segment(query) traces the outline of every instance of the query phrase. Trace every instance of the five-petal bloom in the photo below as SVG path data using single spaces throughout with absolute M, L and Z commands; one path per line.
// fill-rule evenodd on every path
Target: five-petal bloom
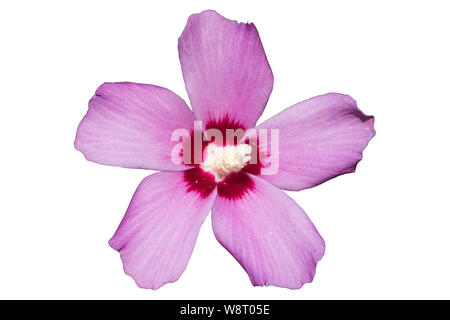
M 271 149 L 272 139 L 259 139 L 254 147 L 275 152 L 279 161 L 276 173 L 268 175 L 261 174 L 262 162 L 250 163 L 245 154 L 250 148 L 247 140 L 229 145 L 203 143 L 201 150 L 203 157 L 199 163 L 186 161 L 173 162 L 173 152 L 180 141 L 173 141 L 172 135 L 175 130 L 183 128 L 190 132 L 189 142 L 195 134 L 194 121 L 202 121 L 201 136 L 205 136 L 205 130 L 215 128 L 224 133 L 227 129 L 253 129 L 263 111 L 273 87 L 273 76 L 255 26 L 228 20 L 212 10 L 191 16 L 179 40 L 179 53 L 184 80 L 192 107 L 192 112 L 181 98 L 167 89 L 151 85 L 131 83 L 106 83 L 99 87 L 89 104 L 89 110 L 77 129 L 75 146 L 88 160 L 103 164 L 164 171 L 146 177 L 135 192 L 124 218 L 109 243 L 115 249 L 120 252 L 125 272 L 133 278 L 139 287 L 156 289 L 167 283 L 176 281 L 185 269 L 195 244 L 199 230 L 210 209 L 215 237 L 238 261 L 246 271 L 254 285 L 272 285 L 294 289 L 312 281 L 317 263 L 324 254 L 325 243 L 303 210 L 280 189 L 299 190 L 312 187 L 341 174 L 353 172 L 362 155 L 362 151 L 374 135 L 374 118 L 363 114 L 350 96 L 333 93 L 322 95 L 296 104 L 257 126 L 256 129 L 278 129 L 279 137 L 277 149 Z M 181 147 L 180 158 L 185 150 Z

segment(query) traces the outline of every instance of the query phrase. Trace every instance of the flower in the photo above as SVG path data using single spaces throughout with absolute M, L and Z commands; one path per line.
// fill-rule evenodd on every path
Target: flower
M 153 85 L 130 83 L 103 83 L 89 102 L 89 109 L 76 131 L 75 147 L 89 160 L 101 164 L 163 171 L 146 177 L 138 187 L 122 221 L 109 243 L 121 255 L 125 273 L 133 277 L 139 287 L 156 289 L 167 283 L 176 281 L 185 269 L 194 247 L 200 227 L 211 209 L 213 230 L 217 239 L 240 263 L 255 286 L 271 285 L 295 289 L 313 280 L 317 262 L 322 258 L 325 248 L 324 241 L 306 214 L 282 189 L 296 191 L 313 187 L 341 174 L 354 172 L 364 149 L 374 134 L 374 118 L 363 114 L 350 96 L 334 93 L 318 96 L 296 104 L 257 126 L 256 122 L 264 110 L 273 86 L 273 76 L 255 26 L 226 19 L 213 10 L 191 15 L 178 43 L 182 71 L 192 111 L 180 97 L 167 89 Z M 213 138 L 209 132 L 228 135 L 227 129 L 246 130 L 245 135 L 228 142 Z M 270 136 L 256 135 L 258 131 L 270 132 Z M 262 172 L 275 164 L 274 171 Z M 173 135 L 181 129 L 182 135 Z

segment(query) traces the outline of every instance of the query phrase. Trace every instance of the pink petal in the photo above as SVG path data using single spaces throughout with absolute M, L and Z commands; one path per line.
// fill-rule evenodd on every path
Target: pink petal
M 250 175 L 254 186 L 239 198 L 229 198 L 218 196 L 212 209 L 212 220 L 214 233 L 219 242 L 231 253 L 244 268 L 255 286 L 271 285 L 293 289 L 300 288 L 304 283 L 311 282 L 315 274 L 316 265 L 324 253 L 325 245 L 323 240 L 303 210 L 290 198 L 282 191 L 260 178 Z
M 171 141 L 171 135 L 174 130 L 179 128 L 192 129 L 194 119 L 193 114 L 184 101 L 170 90 L 152 85 L 131 83 L 105 83 L 97 89 L 95 96 L 89 101 L 89 110 L 79 125 L 75 141 L 75 147 L 84 154 L 87 160 L 103 164 L 123 167 L 162 170 L 185 170 L 187 166 L 175 164 L 171 159 L 171 150 L 179 141 Z
M 183 32 L 179 39 L 179 54 L 186 87 L 196 119 L 207 122 L 211 121 L 218 122 L 225 119 L 231 122 L 238 123 L 245 128 L 253 128 L 257 120 L 263 111 L 273 87 L 273 76 L 256 28 L 253 24 L 240 23 L 226 19 L 214 11 L 204 11 L 204 12 L 190 16 Z
M 279 129 L 279 165 L 278 172 L 273 175 L 260 176 L 278 187 L 289 190 L 299 190 L 312 187 L 339 175 L 355 171 L 357 163 L 362 159 L 362 152 L 370 140 L 375 135 L 374 124 L 374 117 L 363 114 L 357 107 L 356 103 L 350 96 L 336 93 L 330 93 L 306 100 L 290 107 L 258 126 L 257 129 Z M 262 149 L 271 150 L 270 138 L 267 138 L 267 146 L 263 141 L 260 145 Z M 277 153 L 272 149 L 273 155 Z
M 205 198 L 195 191 L 187 191 L 187 184 L 184 172 L 160 172 L 147 177 L 142 181 L 134 195 L 125 216 L 114 235 L 109 242 L 112 248 L 120 252 L 123 263 L 125 273 L 131 276 L 136 282 L 138 287 L 156 289 L 167 283 L 176 281 L 184 271 L 186 267 L 194 247 L 200 227 L 210 210 L 217 192 L 212 192 Z

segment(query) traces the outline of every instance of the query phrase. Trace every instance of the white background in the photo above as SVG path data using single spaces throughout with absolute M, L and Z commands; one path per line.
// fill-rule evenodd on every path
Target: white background
M 449 126 L 450 23 L 448 2 L 442 1 L 238 1 L 3 1 L 0 5 L 0 132 L 1 136 L 0 177 L 0 298 L 56 298 L 227 299 L 396 298 L 450 298 Z M 314 282 L 294 291 L 275 287 L 253 288 L 243 269 L 214 238 L 209 217 L 202 228 L 193 255 L 185 272 L 178 281 L 156 291 L 139 289 L 123 272 L 119 254 L 106 244 L 117 227 L 138 184 L 150 172 L 104 166 L 88 162 L 73 146 L 76 128 L 87 109 L 87 102 L 101 83 L 107 81 L 131 81 L 166 86 L 187 100 L 178 59 L 177 41 L 189 15 L 211 8 L 231 19 L 255 22 L 275 77 L 274 89 L 262 120 L 301 100 L 330 91 L 352 94 L 365 114 L 375 115 L 376 137 L 371 141 L 355 174 L 342 176 L 312 189 L 290 194 L 307 212 L 327 243 L 326 255 L 319 264 Z

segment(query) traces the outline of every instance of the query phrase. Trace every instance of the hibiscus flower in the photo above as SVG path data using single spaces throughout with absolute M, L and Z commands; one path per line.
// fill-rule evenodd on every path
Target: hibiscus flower
M 212 210 L 212 227 L 217 240 L 231 253 L 247 272 L 254 286 L 270 285 L 295 289 L 314 279 L 317 261 L 322 258 L 325 248 L 324 241 L 304 211 L 280 189 L 296 191 L 313 187 L 341 174 L 354 172 L 364 149 L 374 134 L 374 118 L 363 114 L 350 96 L 334 93 L 325 94 L 293 105 L 261 124 L 255 125 L 265 107 L 273 86 L 273 75 L 255 26 L 226 19 L 213 10 L 191 15 L 178 43 L 182 71 L 192 111 L 182 99 L 168 89 L 152 85 L 131 83 L 106 83 L 100 86 L 89 103 L 89 109 L 76 131 L 75 147 L 90 161 L 108 165 L 163 171 L 146 177 L 138 187 L 122 221 L 109 243 L 121 255 L 125 273 L 131 276 L 139 287 L 156 289 L 167 283 L 176 281 L 185 269 L 194 247 L 200 227 L 208 214 Z M 246 131 L 245 135 L 230 142 L 212 138 L 209 133 L 213 129 L 225 135 L 230 129 Z M 256 135 L 260 131 L 270 132 L 270 136 Z M 201 140 L 199 152 L 194 141 Z M 173 135 L 181 129 L 182 135 Z

